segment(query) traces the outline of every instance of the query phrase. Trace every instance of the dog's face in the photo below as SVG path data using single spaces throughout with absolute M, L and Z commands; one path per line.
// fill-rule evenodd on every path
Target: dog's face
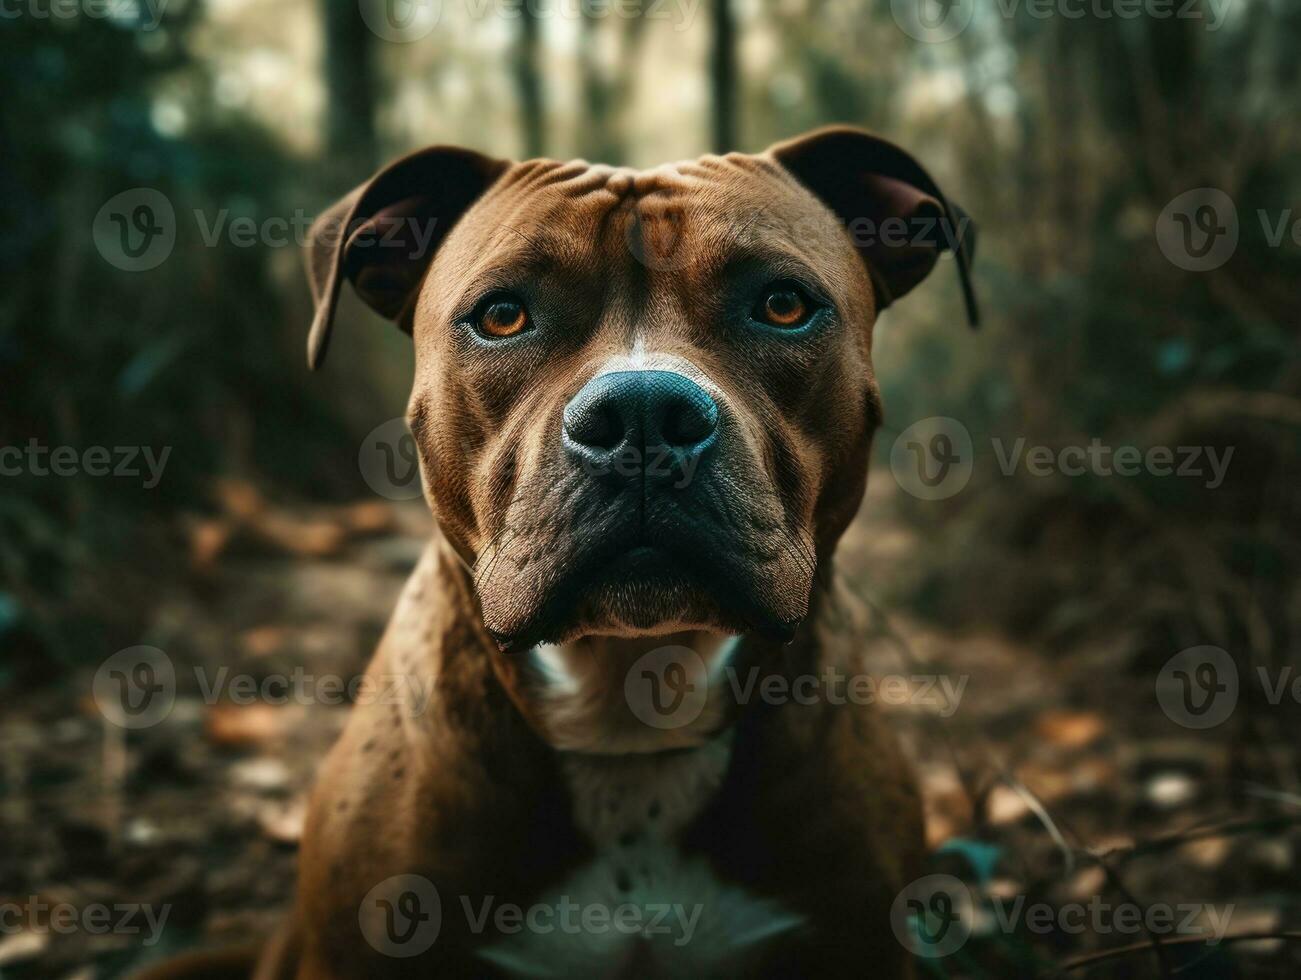
M 417 371 L 408 411 L 428 498 L 445 534 L 472 566 L 486 624 L 506 648 L 595 634 L 640 635 L 696 629 L 788 635 L 805 615 L 815 574 L 858 507 L 880 406 L 869 351 L 877 310 L 925 276 L 934 263 L 953 214 L 924 173 L 868 167 L 863 153 L 900 153 L 870 136 L 843 130 L 815 135 L 755 156 L 733 154 L 641 172 L 549 160 L 506 165 L 461 151 L 431 150 L 399 162 L 342 203 L 328 219 L 347 226 L 317 264 L 325 320 L 318 314 L 312 355 L 320 357 L 339 274 L 351 278 L 364 298 L 411 330 Z

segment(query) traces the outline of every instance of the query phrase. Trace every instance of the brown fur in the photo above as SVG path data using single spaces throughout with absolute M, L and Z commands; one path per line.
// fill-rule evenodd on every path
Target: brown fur
M 618 694 L 621 643 L 631 657 L 637 637 L 743 632 L 747 662 L 770 674 L 861 673 L 856 640 L 837 623 L 830 596 L 834 548 L 862 500 L 871 438 L 882 414 L 871 362 L 871 331 L 880 308 L 919 282 L 934 264 L 938 248 L 853 247 L 844 229 L 853 218 L 958 214 L 910 156 L 867 134 L 834 129 L 752 156 L 732 154 L 641 172 L 546 160 L 507 165 L 465 151 L 436 148 L 408 157 L 353 193 L 322 219 L 311 266 L 319 307 L 310 345 L 313 363 L 323 358 L 341 280 L 413 334 L 417 368 L 409 409 L 428 500 L 441 528 L 410 580 L 368 672 L 378 684 L 400 675 L 436 692 L 425 712 L 379 703 L 359 704 L 321 771 L 302 845 L 298 899 L 291 919 L 263 955 L 256 977 L 486 976 L 473 952 L 495 936 L 471 935 L 457 907 L 461 896 L 527 904 L 591 856 L 520 653 L 537 643 L 608 634 L 599 689 Z M 875 710 L 825 703 L 724 706 L 736 738 L 725 783 L 681 838 L 684 850 L 705 857 L 719 877 L 801 913 L 810 927 L 767 958 L 759 975 L 905 976 L 911 967 L 888 922 L 891 901 L 918 870 L 922 849 L 920 802 L 908 766 Z M 698 375 L 723 410 L 723 439 L 710 471 L 681 493 L 646 498 L 640 509 L 596 493 L 557 449 L 562 411 L 594 374 L 644 354 Z M 410 960 L 383 957 L 360 934 L 358 906 L 377 881 L 406 872 L 428 877 L 444 898 L 443 929 L 429 954 Z M 739 313 L 755 290 L 778 275 L 811 280 L 831 311 L 822 329 L 798 340 L 748 331 Z M 536 330 L 504 343 L 481 343 L 460 319 L 494 286 L 522 293 Z M 394 218 L 438 221 L 428 250 L 397 256 L 358 245 L 357 228 Z M 618 565 L 623 551 L 645 542 L 667 550 L 676 570 L 647 583 Z M 970 252 L 958 250 L 965 285 Z

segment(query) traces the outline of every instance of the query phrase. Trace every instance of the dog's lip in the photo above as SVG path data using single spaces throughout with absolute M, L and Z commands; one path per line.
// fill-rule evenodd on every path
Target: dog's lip
M 504 622 L 485 624 L 502 652 L 522 652 L 541 642 L 555 642 L 565 633 L 569 640 L 581 633 L 584 624 L 569 619 L 585 595 L 599 588 L 632 588 L 670 582 L 708 598 L 722 619 L 718 624 L 780 643 L 790 642 L 807 612 L 807 603 L 782 615 L 762 593 L 766 585 L 753 577 L 758 568 L 747 568 L 751 550 L 719 528 L 680 512 L 681 503 L 649 513 L 632 509 L 601 523 L 599 532 L 561 563 L 565 571 L 551 583 L 544 599 L 527 614 Z
M 693 558 L 698 562 L 701 554 L 682 554 L 676 549 L 656 544 L 639 543 L 609 556 L 594 566 L 579 580 L 589 584 L 603 580 L 607 584 L 622 582 L 628 583 L 653 581 L 658 577 L 690 581 L 695 577 L 690 566 Z M 724 604 L 735 616 L 728 630 L 737 634 L 750 634 L 772 642 L 787 644 L 793 641 L 804 619 L 783 620 L 767 615 L 761 606 L 741 595 L 733 594 L 732 600 Z M 513 635 L 488 630 L 502 653 L 512 654 L 526 651 L 540 642 L 556 642 L 558 638 L 547 639 L 535 622 Z M 597 632 L 606 635 L 660 636 L 682 631 L 680 624 L 629 631 L 627 627 Z M 730 590 L 726 580 L 706 586 L 715 597 Z M 589 634 L 580 630 L 569 636 L 569 641 Z
M 803 624 L 803 618 L 791 621 L 773 621 L 757 625 L 748 625 L 744 628 L 719 630 L 728 635 L 741 637 L 751 635 L 786 646 L 794 642 L 799 629 Z M 669 637 L 682 634 L 685 630 L 677 625 L 660 630 L 654 629 L 629 633 L 623 630 L 594 630 L 575 634 L 571 639 L 579 641 L 592 637 L 599 636 Z M 505 654 L 518 654 L 533 648 L 540 641 L 526 635 L 510 636 L 501 635 L 490 630 L 489 632 L 500 651 Z M 693 632 L 706 627 L 694 627 L 684 632 Z

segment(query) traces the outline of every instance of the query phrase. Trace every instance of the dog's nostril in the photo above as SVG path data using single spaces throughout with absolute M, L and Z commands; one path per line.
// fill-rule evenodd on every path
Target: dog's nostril
M 711 399 L 707 406 L 690 399 L 679 399 L 672 402 L 667 406 L 661 428 L 661 433 L 666 445 L 687 448 L 706 440 L 715 430 L 717 422 L 717 410 Z
M 571 452 L 586 463 L 606 461 L 609 453 L 625 443 L 636 449 L 668 446 L 689 458 L 696 458 L 712 444 L 718 421 L 719 410 L 713 399 L 695 382 L 675 372 L 645 370 L 612 372 L 593 378 L 564 409 L 564 432 Z
M 615 406 L 607 402 L 594 401 L 577 406 L 575 411 L 566 410 L 564 422 L 566 432 L 575 443 L 596 449 L 610 450 L 618 446 L 625 436 L 625 425 Z

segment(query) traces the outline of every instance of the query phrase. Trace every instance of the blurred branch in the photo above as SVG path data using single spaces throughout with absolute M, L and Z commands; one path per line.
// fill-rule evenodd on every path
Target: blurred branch
M 1232 836 L 1263 831 L 1279 831 L 1301 825 L 1301 815 L 1281 815 L 1262 818 L 1234 818 L 1218 822 L 1198 824 L 1188 828 L 1127 845 L 1110 848 L 1104 851 L 1089 851 L 1090 855 L 1099 859 L 1128 861 L 1137 857 L 1164 853 L 1191 842 L 1212 838 Z
M 1150 948 L 1149 944 L 1140 942 L 1112 949 L 1084 955 L 1067 960 L 1041 976 L 1050 977 L 1077 970 L 1088 966 L 1142 952 Z M 1217 945 L 1221 943 L 1229 943 L 1245 941 L 1280 939 L 1288 941 L 1301 941 L 1301 931 L 1256 931 L 1224 936 L 1212 943 L 1200 935 L 1171 938 L 1164 940 L 1167 946 L 1181 946 L 1193 944 Z

